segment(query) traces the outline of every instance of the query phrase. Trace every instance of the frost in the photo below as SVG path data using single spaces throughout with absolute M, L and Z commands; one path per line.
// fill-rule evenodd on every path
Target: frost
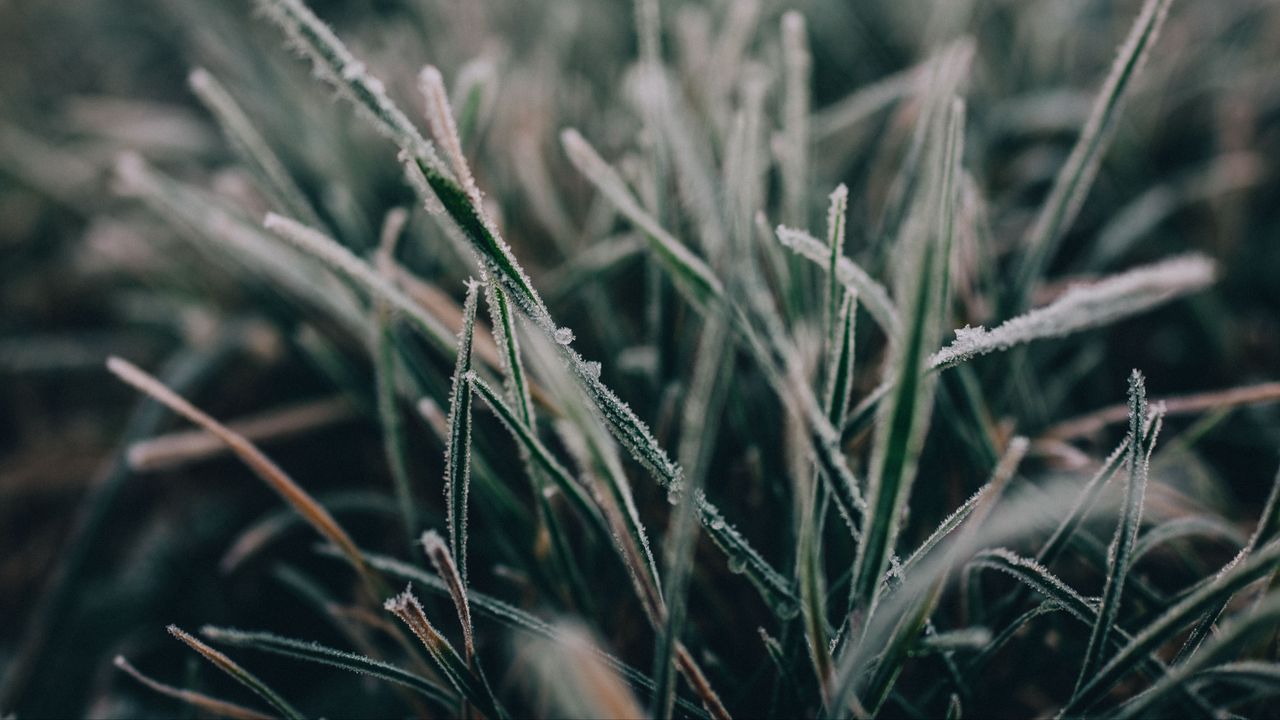
M 576 337 L 570 328 L 564 327 L 558 327 L 553 334 L 553 338 L 557 344 L 566 346 L 572 343 Z
M 1092 284 L 1073 287 L 1051 304 L 1011 319 L 991 330 L 966 326 L 956 330 L 956 339 L 929 359 L 933 368 L 949 367 L 977 356 L 1003 350 L 1035 340 L 1063 336 L 1078 331 L 1111 323 L 1207 287 L 1215 278 L 1214 262 L 1201 254 L 1189 254 L 1121 273 Z

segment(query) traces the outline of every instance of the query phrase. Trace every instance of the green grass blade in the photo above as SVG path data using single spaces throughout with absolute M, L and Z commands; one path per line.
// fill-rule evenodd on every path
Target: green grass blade
M 331 666 L 404 686 L 422 695 L 434 703 L 441 711 L 454 712 L 457 707 L 457 698 L 451 692 L 440 687 L 430 680 L 389 663 L 353 653 L 328 647 L 319 643 L 288 638 L 266 632 L 256 632 L 210 626 L 204 626 L 200 632 L 211 641 L 237 647 L 243 647 L 302 660 Z
M 939 180 L 928 199 L 930 234 L 920 239 L 915 262 L 904 265 L 914 270 L 904 289 L 909 301 L 907 316 L 911 318 L 894 350 L 896 379 L 878 423 L 867 501 L 869 512 L 857 553 L 851 593 L 855 605 L 868 611 L 874 604 L 897 537 L 902 510 L 909 494 L 928 419 L 935 384 L 927 371 L 926 348 L 936 341 L 939 319 L 948 300 L 943 289 L 950 264 L 956 190 L 962 150 L 963 104 L 957 100 L 946 117 L 938 149 Z
M 1145 497 L 1150 452 L 1154 444 L 1154 437 L 1144 451 L 1141 438 L 1147 417 L 1147 403 L 1145 381 L 1141 373 L 1134 369 L 1129 379 L 1129 424 L 1127 465 L 1128 471 L 1123 509 L 1108 556 L 1107 575 L 1097 621 L 1092 631 L 1077 683 L 1077 689 L 1097 670 L 1107 646 L 1108 636 L 1113 630 L 1119 614 L 1124 584 L 1131 567 L 1133 547 L 1137 540 Z
M 463 309 L 463 323 L 458 340 L 458 348 L 450 393 L 449 432 L 445 456 L 445 488 L 450 552 L 457 559 L 464 584 L 467 576 L 467 505 L 469 490 L 472 417 L 471 407 L 472 349 L 479 283 L 470 281 Z
M 1062 709 L 1064 716 L 1088 710 L 1111 688 L 1133 670 L 1141 659 L 1174 638 L 1190 624 L 1196 622 L 1200 616 L 1250 583 L 1271 573 L 1280 562 L 1280 541 L 1274 540 L 1211 581 L 1199 586 L 1134 635 L 1133 639 L 1093 675 Z
M 473 374 L 470 380 L 470 386 L 494 411 L 504 423 L 517 441 L 529 451 L 532 457 L 553 481 L 585 519 L 592 520 L 599 528 L 606 529 L 597 507 L 588 497 L 585 492 L 528 427 L 519 421 L 514 410 L 505 402 L 491 386 Z
M 981 496 L 968 516 L 959 538 L 954 544 L 955 549 L 943 548 L 944 556 L 942 568 L 914 606 L 899 619 L 862 695 L 862 705 L 874 713 L 878 711 L 886 699 L 912 647 L 918 643 L 921 634 L 937 606 L 943 590 L 959 559 L 959 554 L 973 544 L 973 538 L 1012 479 L 1029 447 L 1029 441 L 1023 437 L 1014 437 L 993 471 L 991 479 L 980 492 Z
M 1266 544 L 1280 535 L 1280 471 L 1278 471 L 1255 531 L 1245 546 L 1233 560 L 1233 565 L 1246 557 L 1258 547 Z M 1192 632 L 1175 658 L 1175 662 L 1190 658 L 1212 630 L 1213 625 L 1225 609 L 1231 598 L 1229 598 L 1206 614 Z
M 1239 649 L 1261 634 L 1273 629 L 1280 620 L 1280 595 L 1271 595 L 1264 600 L 1254 613 L 1225 625 L 1217 635 L 1193 656 L 1171 668 L 1168 674 L 1150 688 L 1121 707 L 1115 716 L 1118 720 L 1149 716 L 1167 700 L 1169 695 L 1181 686 L 1187 683 L 1201 670 L 1213 665 L 1230 659 L 1238 653 Z
M 302 55 L 311 63 L 314 74 L 337 90 L 339 95 L 353 104 L 359 113 L 404 151 L 438 166 L 439 161 L 432 146 L 388 96 L 383 83 L 368 73 L 364 64 L 355 58 L 329 27 L 319 20 L 302 0 L 256 0 L 255 3 L 263 15 L 282 30 L 290 42 L 290 46 Z
M 1113 65 L 1076 143 L 1023 243 L 1025 251 L 1016 281 L 1017 304 L 1024 305 L 1032 286 L 1044 273 L 1055 252 L 1060 239 L 1076 216 L 1097 174 L 1103 153 L 1108 146 L 1122 108 L 1125 94 L 1135 77 L 1140 73 L 1167 15 L 1172 0 L 1146 0 Z
M 405 316 L 417 330 L 441 352 L 453 357 L 456 352 L 456 338 L 443 322 L 426 311 L 403 292 L 377 273 L 370 265 L 324 234 L 289 218 L 269 213 L 262 224 L 267 230 L 319 261 L 340 275 L 363 287 L 366 291 L 386 301 Z
M 224 654 L 182 630 L 175 625 L 169 625 L 167 629 L 170 634 L 194 650 L 216 667 L 259 696 L 284 716 L 292 720 L 301 720 L 305 717 L 278 694 L 254 675 L 236 663 Z

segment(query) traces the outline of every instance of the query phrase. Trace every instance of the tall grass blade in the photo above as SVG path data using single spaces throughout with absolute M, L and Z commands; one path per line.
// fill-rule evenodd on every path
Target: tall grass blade
M 254 675 L 243 668 L 224 654 L 182 630 L 175 625 L 170 625 L 166 628 L 170 634 L 194 650 L 216 667 L 259 696 L 284 716 L 292 720 L 301 720 L 304 716 L 278 694 Z
M 467 506 L 470 482 L 470 464 L 472 415 L 471 408 L 472 346 L 479 287 L 479 283 L 470 281 L 468 287 L 463 313 L 464 319 L 459 339 L 450 397 L 449 432 L 445 458 L 445 488 L 450 551 L 459 563 L 464 584 L 467 576 Z
M 1043 275 L 1054 255 L 1062 236 L 1075 218 L 1097 174 L 1103 153 L 1109 144 L 1122 108 L 1125 94 L 1135 77 L 1141 72 L 1167 15 L 1172 0 L 1146 0 L 1102 87 L 1079 137 L 1023 243 L 1025 250 L 1016 281 L 1019 305 L 1024 304 L 1034 283 Z
M 930 412 L 934 383 L 927 372 L 926 348 L 934 342 L 946 302 L 945 279 L 950 267 L 954 214 L 962 149 L 961 133 L 964 126 L 963 102 L 956 100 L 946 117 L 937 152 L 938 179 L 927 200 L 929 231 L 912 250 L 917 261 L 904 266 L 913 272 L 903 289 L 908 301 L 906 316 L 912 318 L 894 348 L 896 380 L 878 422 L 868 494 L 868 515 L 857 553 L 851 591 L 855 606 L 867 611 L 873 607 L 898 534 L 902 510 L 909 495 Z
M 398 369 L 394 319 L 391 308 L 385 300 L 378 298 L 374 302 L 374 333 L 373 344 L 376 402 L 383 435 L 384 447 L 398 502 L 407 540 L 411 540 L 418 529 L 417 511 L 409 471 L 403 426 L 397 402 L 396 378 Z M 400 208 L 387 213 L 377 254 L 378 270 L 385 276 L 391 276 L 395 246 L 407 220 L 407 213 Z
M 903 615 L 893 632 L 862 696 L 862 705 L 873 712 L 877 712 L 886 699 L 912 646 L 916 643 L 941 598 L 942 592 L 960 557 L 960 553 L 973 544 L 973 538 L 1015 474 L 1029 447 L 1029 441 L 1023 437 L 1015 437 L 993 471 L 991 479 L 980 492 L 981 496 L 968 516 L 958 541 L 954 543 L 955 550 L 944 548 L 940 550 L 944 555 L 942 571 L 937 573 L 931 585 L 918 601 L 916 607 Z
M 174 687 L 155 680 L 143 674 L 135 668 L 122 656 L 115 656 L 114 665 L 146 687 L 160 694 L 176 699 L 217 717 L 223 717 L 241 720 L 269 720 L 272 716 L 260 712 L 237 704 L 211 697 L 202 693 Z
M 785 151 L 781 158 L 784 202 L 786 222 L 802 227 L 806 225 L 808 212 L 807 199 L 809 171 L 812 63 L 804 16 L 796 11 L 789 11 L 782 16 L 781 27 L 784 71 L 783 132 Z
M 266 229 L 310 256 L 315 258 L 340 275 L 364 287 L 366 291 L 386 301 L 405 315 L 417 330 L 441 352 L 451 356 L 456 352 L 456 337 L 441 320 L 428 312 L 366 263 L 331 238 L 294 220 L 269 212 L 262 223 Z
M 1092 631 L 1077 683 L 1077 689 L 1097 670 L 1107 646 L 1107 642 L 1119 615 L 1123 588 L 1131 566 L 1133 548 L 1137 540 L 1145 498 L 1150 452 L 1154 445 L 1154 436 L 1144 450 L 1141 438 L 1147 417 L 1147 403 L 1145 381 L 1141 373 L 1134 369 L 1129 379 L 1129 406 L 1130 416 L 1127 460 L 1128 472 L 1123 510 L 1108 555 L 1107 575 L 1097 621 Z
M 580 486 L 531 430 L 518 419 L 516 413 L 493 388 L 473 373 L 469 380 L 470 386 L 500 418 L 516 440 L 530 453 L 532 458 L 551 479 L 584 519 L 590 520 L 608 534 L 599 510 Z
M 457 705 L 457 699 L 452 693 L 438 686 L 435 682 L 391 664 L 365 656 L 325 646 L 316 642 L 293 639 L 266 632 L 256 632 L 209 626 L 201 628 L 201 634 L 216 643 L 246 648 L 334 667 L 407 687 L 432 701 L 438 709 L 451 712 Z

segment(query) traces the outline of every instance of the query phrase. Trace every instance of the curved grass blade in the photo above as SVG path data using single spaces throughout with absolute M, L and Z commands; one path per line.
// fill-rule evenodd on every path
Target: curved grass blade
M 576 130 L 568 129 L 561 133 L 561 141 L 571 162 L 602 194 L 617 210 L 643 232 L 659 261 L 667 268 L 676 284 L 694 305 L 705 308 L 724 294 L 723 286 L 708 266 L 682 243 L 665 230 L 640 204 L 614 169 L 608 165 Z
M 272 689 L 255 676 L 244 669 L 224 654 L 182 630 L 175 625 L 170 625 L 166 628 L 170 634 L 187 645 L 225 673 L 258 695 L 286 718 L 293 720 L 301 720 L 304 716 Z
M 469 385 L 490 407 L 501 419 L 513 436 L 531 455 L 534 460 L 548 475 L 584 518 L 590 520 L 599 528 L 607 533 L 607 528 L 599 510 L 579 485 L 526 425 L 519 420 L 514 410 L 484 381 L 472 373 L 469 379 Z
M 456 352 L 456 338 L 443 322 L 426 311 L 403 292 L 377 273 L 372 267 L 331 238 L 294 220 L 272 213 L 267 213 L 262 227 L 309 255 L 314 257 L 339 274 L 365 287 L 367 291 L 385 300 L 408 318 L 414 326 L 441 352 L 451 356 Z
M 331 666 L 404 686 L 422 695 L 435 704 L 441 711 L 454 712 L 457 707 L 457 697 L 426 678 L 388 663 L 361 655 L 328 647 L 316 642 L 298 640 L 264 632 L 245 631 L 211 626 L 204 626 L 200 633 L 214 642 L 239 647 L 243 647 Z
M 302 0 L 255 0 L 263 15 L 281 29 L 290 41 L 289 45 L 310 61 L 315 75 L 334 87 L 340 95 L 352 103 L 371 124 L 403 150 L 438 167 L 440 162 L 433 148 L 389 97 L 381 81 L 369 74 L 363 63 L 357 60 L 325 24 L 318 19 Z
M 1242 548 L 1247 544 L 1247 539 L 1243 538 L 1235 526 L 1222 519 L 1208 515 L 1192 515 L 1170 519 L 1152 528 L 1140 536 L 1134 546 L 1131 560 L 1135 564 L 1143 557 L 1164 545 L 1181 540 L 1198 537 L 1215 539 L 1221 542 L 1237 545 Z
M 114 665 L 146 687 L 160 694 L 173 698 L 218 717 L 223 717 L 241 720 L 270 720 L 271 716 L 243 706 L 196 692 L 171 686 L 155 680 L 143 674 L 135 668 L 122 656 L 115 656 Z
M 465 581 L 461 576 L 445 542 L 436 531 L 426 531 L 421 538 L 421 544 L 437 573 L 445 583 L 455 607 L 464 638 L 465 657 L 469 666 L 475 663 L 475 651 L 474 634 Z
M 108 369 L 118 377 L 219 438 L 256 474 L 309 522 L 318 533 L 336 545 L 365 581 L 368 591 L 375 593 L 382 589 L 382 581 L 366 565 L 355 543 L 324 507 L 320 505 L 282 470 L 251 443 L 240 435 L 229 429 L 175 393 L 157 379 L 121 358 L 113 357 L 107 360 Z
M 445 487 L 450 551 L 459 564 L 462 580 L 465 585 L 467 573 L 467 502 L 469 492 L 472 414 L 471 409 L 472 347 L 479 283 L 471 281 L 468 286 L 463 312 L 463 325 L 460 333 L 450 396 L 449 431 L 445 457 L 446 474 Z
M 1154 446 L 1154 436 L 1150 441 L 1144 457 L 1141 439 L 1147 415 L 1147 403 L 1145 381 L 1141 373 L 1135 369 L 1129 377 L 1129 424 L 1127 464 L 1128 472 L 1123 510 L 1108 555 L 1108 568 L 1098 618 L 1093 628 L 1076 686 L 1077 690 L 1097 669 L 1107 648 L 1108 636 L 1112 633 L 1119 614 L 1124 584 L 1132 563 L 1132 552 L 1139 532 L 1148 476 L 1150 453 Z

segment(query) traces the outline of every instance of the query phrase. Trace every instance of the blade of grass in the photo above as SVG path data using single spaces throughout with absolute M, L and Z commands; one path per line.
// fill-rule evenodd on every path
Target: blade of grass
M 554 640 L 560 638 L 554 626 L 523 610 L 496 598 L 471 590 L 468 594 L 470 606 L 479 614 L 494 620 L 512 629 Z M 418 568 L 395 559 L 375 554 L 365 554 L 370 565 L 384 572 L 415 583 L 438 595 L 449 596 L 448 587 L 441 579 Z M 601 650 L 601 658 L 624 677 L 634 686 L 652 695 L 654 688 L 653 680 L 613 656 Z M 708 717 L 703 710 L 680 697 L 675 701 L 680 709 L 694 717 Z
M 182 630 L 175 625 L 170 625 L 166 628 L 170 634 L 198 653 L 212 664 L 263 699 L 289 720 L 301 720 L 304 716 L 272 689 L 255 676 L 240 666 L 224 654 Z
M 1090 679 L 1084 685 L 1061 709 L 1061 715 L 1071 715 L 1089 709 L 1109 690 L 1129 673 L 1143 657 L 1174 638 L 1181 631 L 1219 603 L 1250 583 L 1271 573 L 1280 562 L 1280 541 L 1273 540 L 1230 569 L 1192 591 L 1140 631 Z
M 1219 571 L 1220 574 L 1245 558 L 1256 549 L 1267 544 L 1280 535 L 1280 471 L 1278 471 L 1254 533 L 1244 547 L 1228 566 Z M 1200 645 L 1210 633 L 1214 624 L 1225 610 L 1230 600 L 1229 596 L 1217 606 L 1206 613 L 1179 651 L 1173 662 L 1190 661 Z
M 471 383 L 472 345 L 479 286 L 474 280 L 468 283 L 463 313 L 464 321 L 458 340 L 458 348 L 450 393 L 449 434 L 445 457 L 445 490 L 450 551 L 460 564 L 461 575 L 465 585 L 467 570 L 467 504 L 469 491 L 472 417 L 471 406 L 472 400 Z
M 1022 243 L 1025 250 L 1016 280 L 1016 305 L 1024 305 L 1029 298 L 1032 286 L 1045 272 L 1056 251 L 1060 239 L 1075 218 L 1097 174 L 1103 153 L 1109 144 L 1122 108 L 1125 94 L 1135 77 L 1141 72 L 1167 15 L 1172 0 L 1146 0 L 1102 87 L 1079 137 L 1040 211 Z
M 890 638 L 865 690 L 861 695 L 862 705 L 875 714 L 887 698 L 913 645 L 918 642 L 921 632 L 936 608 L 946 584 L 960 558 L 959 553 L 972 545 L 977 528 L 981 526 L 1015 474 L 1030 444 L 1025 437 L 1015 437 L 1010 442 L 1008 448 L 992 472 L 991 480 L 984 486 L 979 499 L 965 521 L 954 550 L 945 547 L 939 551 L 945 553 L 942 572 L 938 573 L 928 589 L 917 602 L 916 607 L 903 614 Z
M 574 165 L 618 211 L 638 228 L 648 240 L 652 251 L 668 270 L 676 284 L 695 306 L 708 307 L 714 299 L 723 296 L 724 290 L 720 281 L 705 263 L 668 232 L 640 205 L 617 172 L 609 166 L 576 130 L 568 129 L 561 133 L 561 141 L 569 158 Z
M 411 541 L 418 527 L 418 521 L 405 446 L 405 437 L 397 403 L 396 375 L 397 369 L 397 351 L 395 343 L 395 325 L 390 306 L 385 300 L 379 298 L 374 300 L 373 323 L 373 345 L 376 405 L 382 429 L 384 449 L 395 490 L 405 531 L 405 539 Z M 379 272 L 386 276 L 391 274 L 396 243 L 408 218 L 405 210 L 397 208 L 387 214 L 382 230 L 376 261 Z
M 364 580 L 369 592 L 379 592 L 382 586 L 380 578 L 365 564 L 355 543 L 324 507 L 319 504 L 281 469 L 245 438 L 226 427 L 171 390 L 157 379 L 121 358 L 113 357 L 107 360 L 108 369 L 118 377 L 219 438 L 256 474 L 307 520 L 318 533 L 336 545 Z
M 1128 470 L 1123 510 L 1109 550 L 1107 574 L 1097 621 L 1092 630 L 1076 686 L 1077 691 L 1088 677 L 1093 675 L 1102 661 L 1107 647 L 1108 638 L 1118 618 L 1124 584 L 1131 567 L 1133 547 L 1137 540 L 1145 497 L 1150 454 L 1155 442 L 1154 436 L 1144 450 L 1140 439 L 1147 416 L 1147 403 L 1145 381 L 1141 373 L 1135 369 L 1129 377 L 1129 424 L 1127 464 Z
M 440 634 L 428 620 L 422 607 L 410 588 L 385 602 L 385 608 L 398 617 L 412 630 L 426 648 L 440 671 L 463 697 L 491 720 L 504 720 L 508 716 L 483 680 L 471 669 L 444 636 Z
M 858 547 L 851 590 L 851 604 L 867 612 L 874 606 L 898 533 L 901 515 L 914 479 L 915 465 L 927 428 L 934 384 L 927 373 L 926 347 L 934 342 L 944 305 L 948 302 L 944 279 L 950 267 L 956 189 L 962 151 L 961 132 L 964 125 L 963 102 L 956 100 L 945 118 L 937 155 L 939 179 L 927 202 L 931 232 L 919 240 L 917 262 L 905 265 L 915 270 L 904 289 L 910 303 L 907 315 L 912 319 L 894 348 L 896 379 L 878 424 L 868 491 L 868 513 L 861 542 Z
M 475 652 L 474 633 L 465 583 L 443 538 L 437 532 L 428 530 L 422 534 L 421 543 L 426 553 L 437 573 L 445 583 L 455 607 L 464 638 L 465 657 L 469 666 L 475 663 Z
M 324 228 L 325 224 L 287 170 L 284 164 L 244 111 L 217 78 L 203 68 L 196 68 L 188 75 L 188 84 L 197 97 L 213 116 L 239 159 L 246 164 L 262 184 L 263 189 L 279 209 L 315 227 Z
M 237 647 L 242 647 L 330 666 L 404 686 L 424 696 L 442 711 L 451 712 L 457 708 L 457 698 L 426 678 L 391 664 L 365 656 L 325 646 L 316 642 L 293 639 L 266 632 L 256 632 L 209 626 L 204 626 L 200 632 L 211 641 Z
M 1175 662 L 1169 673 L 1147 690 L 1121 706 L 1115 716 L 1119 720 L 1130 718 L 1151 716 L 1168 699 L 1168 695 L 1181 685 L 1188 682 L 1201 670 L 1229 659 L 1244 645 L 1262 633 L 1273 629 L 1280 620 L 1280 596 L 1272 595 L 1265 599 L 1255 612 L 1226 624 L 1219 633 L 1198 652 L 1181 663 Z
M 263 221 L 263 227 L 308 255 L 314 257 L 339 274 L 365 287 L 367 291 L 383 299 L 408 318 L 415 328 L 441 352 L 451 356 L 456 353 L 456 338 L 442 321 L 428 312 L 366 263 L 331 238 L 294 220 L 269 212 Z
M 863 269 L 847 257 L 840 256 L 838 260 L 836 279 L 851 292 L 855 292 L 871 316 L 890 338 L 896 338 L 900 330 L 899 312 L 886 289 Z M 780 226 L 776 230 L 777 238 L 783 246 L 821 266 L 828 267 L 832 258 L 832 249 L 801 230 Z
M 223 717 L 241 720 L 270 720 L 271 716 L 249 708 L 192 691 L 171 686 L 155 680 L 143 674 L 135 668 L 122 656 L 115 656 L 114 665 L 146 687 L 160 694 L 176 699 L 217 717 Z
M 990 331 L 982 327 L 957 329 L 955 341 L 930 357 L 931 368 L 944 369 L 988 353 L 1005 350 L 1040 339 L 1060 337 L 1083 330 L 1113 323 L 1206 288 L 1214 281 L 1216 272 L 1214 262 L 1204 255 L 1188 254 L 1118 274 L 1093 284 L 1073 287 L 1049 305 L 1008 320 Z

